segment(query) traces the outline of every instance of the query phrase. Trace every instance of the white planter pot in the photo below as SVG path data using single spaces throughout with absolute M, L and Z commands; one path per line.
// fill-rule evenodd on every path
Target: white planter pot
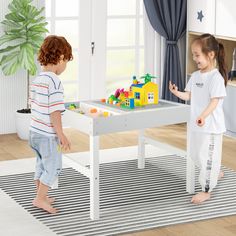
M 28 140 L 29 138 L 29 130 L 31 118 L 31 113 L 22 113 L 16 112 L 16 129 L 18 137 L 24 140 Z

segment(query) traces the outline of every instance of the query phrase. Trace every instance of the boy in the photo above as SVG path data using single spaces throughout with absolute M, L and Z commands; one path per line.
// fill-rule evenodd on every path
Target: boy
M 53 203 L 54 199 L 48 197 L 47 194 L 49 189 L 57 179 L 62 169 L 62 154 L 60 150 L 62 149 L 66 151 L 70 149 L 70 143 L 63 132 L 61 118 L 61 113 L 65 110 L 63 98 L 63 87 L 59 78 L 58 77 L 65 69 L 68 61 L 73 59 L 71 46 L 64 37 L 61 37 L 52 35 L 47 37 L 46 37 L 39 51 L 38 60 L 42 67 L 42 72 L 36 77 L 31 86 L 31 121 L 29 142 L 31 147 L 35 152 L 37 157 L 35 174 L 34 178 L 37 190 L 37 194 L 33 202 L 34 207 L 40 208 L 50 213 L 55 213 L 58 211 L 51 204 Z

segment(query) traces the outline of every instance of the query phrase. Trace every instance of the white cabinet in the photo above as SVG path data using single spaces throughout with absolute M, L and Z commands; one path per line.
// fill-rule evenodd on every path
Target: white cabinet
M 215 32 L 215 0 L 189 0 L 187 1 L 188 5 L 188 31 L 198 32 L 203 33 L 209 33 L 214 34 Z
M 236 0 L 217 0 L 216 3 L 216 35 L 219 36 L 229 37 L 236 38 Z
M 201 33 L 210 33 L 219 37 L 223 37 L 236 38 L 236 0 L 188 0 L 188 31 L 196 32 Z
M 227 95 L 225 99 L 224 100 L 224 104 L 225 122 L 227 131 L 234 133 L 236 133 L 236 107 L 235 103 L 236 99 L 236 81 L 234 82 L 229 82 L 226 89 L 227 93 Z

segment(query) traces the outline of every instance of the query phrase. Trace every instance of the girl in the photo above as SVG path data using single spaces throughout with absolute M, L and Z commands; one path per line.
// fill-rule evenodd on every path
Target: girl
M 227 83 L 227 73 L 224 56 L 224 49 L 222 44 L 217 42 L 214 36 L 207 34 L 203 34 L 194 40 L 191 46 L 194 61 L 195 61 L 199 70 L 193 73 L 185 89 L 185 92 L 180 92 L 175 84 L 169 83 L 169 89 L 174 95 L 184 100 L 191 100 L 190 136 L 190 155 L 194 162 L 200 169 L 199 181 L 202 188 L 202 192 L 198 193 L 192 197 L 191 203 L 200 203 L 210 199 L 211 192 L 216 185 L 218 178 L 223 177 L 223 172 L 220 172 L 222 148 L 222 135 L 225 130 L 225 126 L 223 108 L 223 99 L 226 95 L 225 87 Z

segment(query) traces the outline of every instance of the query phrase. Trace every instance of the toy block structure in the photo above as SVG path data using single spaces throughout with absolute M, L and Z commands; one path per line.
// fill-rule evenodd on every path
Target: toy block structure
M 149 105 L 154 104 L 158 104 L 158 85 L 150 80 L 155 77 L 149 74 L 145 75 L 140 78 L 144 79 L 144 83 L 139 83 L 141 82 L 136 79 L 136 76 L 133 76 L 133 82 L 130 87 L 129 91 L 125 91 L 122 87 L 122 89 L 117 89 L 114 95 L 113 94 L 108 98 L 107 103 L 112 104 L 120 106 L 124 108 L 134 109 L 136 107 Z

